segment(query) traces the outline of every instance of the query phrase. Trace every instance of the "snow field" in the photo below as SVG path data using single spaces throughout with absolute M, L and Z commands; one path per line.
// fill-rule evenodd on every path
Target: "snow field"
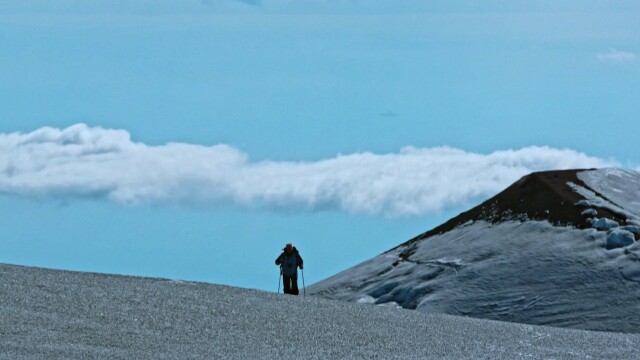
M 305 298 L 209 284 L 156 279 L 80 273 L 0 265 L 1 286 L 0 297 L 0 359 L 320 359 L 518 359 L 541 358 L 581 359 L 594 358 L 632 358 L 637 356 L 640 335 L 583 331 L 498 322 L 435 314 L 430 315 L 405 310 L 327 300 L 309 296 Z

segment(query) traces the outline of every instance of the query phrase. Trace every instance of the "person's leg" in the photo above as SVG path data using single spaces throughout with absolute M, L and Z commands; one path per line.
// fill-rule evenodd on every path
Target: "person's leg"
M 291 288 L 291 277 L 287 276 L 288 275 L 283 275 L 284 293 L 287 294 L 291 294 L 292 289 Z
M 291 277 L 291 294 L 296 295 L 300 294 L 299 293 L 299 291 L 297 281 L 297 273 Z

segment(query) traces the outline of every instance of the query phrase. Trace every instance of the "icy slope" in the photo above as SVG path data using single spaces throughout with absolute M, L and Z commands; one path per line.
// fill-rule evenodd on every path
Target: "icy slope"
M 637 357 L 640 335 L 592 332 L 506 323 L 354 304 L 309 297 L 303 298 L 200 283 L 58 271 L 0 265 L 0 359 L 338 359 L 525 359 L 536 358 L 589 359 L 629 359 Z
M 587 201 L 593 201 L 613 210 L 624 216 L 628 217 L 627 221 L 640 226 L 640 173 L 631 170 L 619 169 L 599 169 L 601 170 L 584 171 L 577 174 L 579 179 L 583 181 L 595 193 L 587 195 L 584 195 Z
M 533 174 L 522 179 L 492 199 L 436 228 L 409 241 L 388 252 L 311 286 L 310 292 L 333 299 L 391 305 L 433 313 L 442 313 L 522 323 L 596 330 L 627 332 L 640 332 L 640 243 L 634 242 L 638 236 L 637 213 L 640 196 L 640 175 L 635 172 L 612 169 L 599 170 L 550 172 Z

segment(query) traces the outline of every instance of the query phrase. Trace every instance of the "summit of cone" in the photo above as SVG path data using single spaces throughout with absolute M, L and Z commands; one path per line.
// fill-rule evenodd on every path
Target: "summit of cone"
M 477 221 L 485 221 L 491 223 L 497 223 L 507 221 L 547 221 L 556 226 L 570 226 L 580 229 L 591 229 L 593 225 L 583 213 L 587 207 L 587 203 L 583 203 L 586 199 L 575 190 L 570 184 L 579 186 L 592 192 L 597 196 L 613 204 L 613 202 L 586 183 L 577 174 L 597 170 L 595 169 L 574 169 L 572 170 L 562 170 L 535 172 L 521 178 L 501 192 L 477 206 L 464 212 L 440 225 L 411 239 L 402 245 L 410 244 L 451 230 L 466 223 Z M 609 207 L 597 207 L 598 216 L 616 221 L 622 225 L 627 225 L 627 217 Z M 635 233 L 636 239 L 640 239 L 640 235 Z
M 586 199 L 567 184 L 572 183 L 594 192 L 600 197 L 608 200 L 606 196 L 595 190 L 578 177 L 579 173 L 587 171 L 597 171 L 594 169 L 579 169 L 575 170 L 563 170 L 535 172 L 523 177 L 501 192 L 477 206 L 408 241 L 418 241 L 434 235 L 443 233 L 468 222 L 481 220 L 493 223 L 515 220 L 521 221 L 534 220 L 545 220 L 554 225 L 561 226 L 571 226 L 581 229 L 591 228 L 593 226 L 582 213 L 585 207 L 579 205 L 579 202 Z M 598 208 L 599 215 L 626 224 L 626 218 L 621 214 L 617 213 L 606 207 Z

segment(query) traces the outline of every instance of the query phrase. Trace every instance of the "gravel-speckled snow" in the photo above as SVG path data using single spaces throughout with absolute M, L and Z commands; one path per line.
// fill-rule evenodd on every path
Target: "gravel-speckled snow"
M 531 358 L 578 359 L 630 359 L 639 357 L 640 335 L 592 332 L 516 324 L 432 314 L 308 297 L 304 298 L 208 284 L 167 280 L 57 271 L 0 265 L 0 359 L 338 359 L 527 359 Z

